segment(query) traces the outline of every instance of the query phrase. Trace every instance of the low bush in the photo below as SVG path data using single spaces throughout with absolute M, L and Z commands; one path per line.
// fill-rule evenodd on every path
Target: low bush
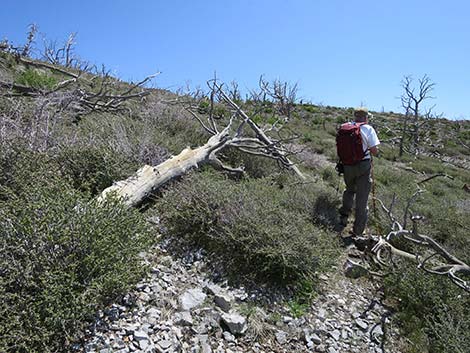
M 142 215 L 112 200 L 99 204 L 70 185 L 67 179 L 62 178 L 48 156 L 23 150 L 18 146 L 2 149 L 0 155 L 0 276 L 0 352 L 49 352 L 70 351 L 70 344 L 79 337 L 98 309 L 122 293 L 142 276 L 143 270 L 138 257 L 139 252 L 150 247 L 151 237 Z
M 431 353 L 465 353 L 470 345 L 470 298 L 464 291 L 451 283 L 447 278 L 430 275 L 418 270 L 411 264 L 402 263 L 398 272 L 386 278 L 385 283 L 386 295 L 399 297 L 399 316 L 404 326 L 403 330 L 410 339 L 410 350 L 417 353 L 427 351 Z
M 162 199 L 156 204 L 169 233 L 193 242 L 222 257 L 227 271 L 238 276 L 243 275 L 247 278 L 280 283 L 290 283 L 310 276 L 317 271 L 325 270 L 335 259 L 337 245 L 333 235 L 322 226 L 314 223 L 312 215 L 319 200 L 317 196 L 307 200 L 307 195 L 312 196 L 312 192 L 305 192 L 306 186 L 284 185 L 280 186 L 269 182 L 268 178 L 238 182 L 231 181 L 211 172 L 205 172 L 192 175 L 165 192 Z
M 234 167 L 238 167 L 242 166 L 245 172 L 249 177 L 256 178 L 261 178 L 269 176 L 274 174 L 279 171 L 279 167 L 276 161 L 272 159 L 264 157 L 252 155 L 242 152 L 234 148 L 226 148 L 223 153 L 222 159 L 223 159 L 225 163 Z
M 456 286 L 447 278 L 429 274 L 417 268 L 416 264 L 395 259 L 396 272 L 386 278 L 385 283 L 386 294 L 388 298 L 397 300 L 398 314 L 403 326 L 402 330 L 410 344 L 409 352 L 464 352 L 469 345 L 470 337 L 469 330 L 470 298 L 464 291 Z M 437 162 L 422 158 L 406 157 L 415 170 L 425 171 L 430 174 L 416 174 L 393 165 L 388 161 L 377 159 L 374 170 L 377 183 L 377 195 L 389 208 L 392 201 L 392 195 L 395 195 L 393 213 L 403 225 L 404 210 L 410 198 L 417 190 L 418 182 L 425 179 L 430 175 L 443 171 L 449 174 L 454 174 L 455 178 L 439 177 L 418 185 L 424 192 L 411 204 L 410 213 L 425 216 L 419 227 L 419 232 L 430 236 L 446 248 L 449 252 L 467 263 L 470 259 L 468 254 L 469 242 L 467 234 L 470 227 L 470 220 L 467 210 L 459 205 L 465 205 L 469 197 L 461 188 L 463 182 L 460 178 L 465 176 L 444 167 Z M 417 248 L 405 241 L 395 244 L 402 249 L 422 254 L 423 248 Z M 381 212 L 382 221 L 381 226 L 388 224 L 385 213 Z M 409 218 L 407 228 L 411 227 Z
M 16 81 L 20 84 L 28 86 L 39 89 L 52 89 L 59 81 L 54 77 L 45 73 L 42 73 L 37 70 L 33 69 L 26 69 L 25 71 L 21 72 L 18 76 Z
M 124 155 L 113 151 L 103 146 L 99 147 L 89 146 L 68 146 L 60 149 L 54 157 L 54 161 L 57 162 L 58 166 L 62 175 L 70 180 L 75 188 L 90 195 L 96 195 L 116 181 L 124 179 L 133 173 L 139 166 L 136 161 L 130 159 Z

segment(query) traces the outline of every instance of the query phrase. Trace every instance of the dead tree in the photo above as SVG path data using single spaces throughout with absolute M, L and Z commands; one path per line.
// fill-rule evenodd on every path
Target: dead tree
M 43 38 L 43 42 L 42 59 L 51 64 L 56 65 L 60 65 L 69 68 L 73 67 L 78 64 L 79 64 L 79 60 L 74 56 L 75 41 L 76 33 L 71 33 L 66 41 L 59 47 L 56 41 L 49 41 L 45 38 Z
M 193 168 L 197 168 L 205 164 L 209 164 L 217 168 L 231 173 L 240 174 L 244 172 L 242 167 L 235 168 L 224 164 L 218 157 L 218 153 L 227 148 L 234 148 L 249 154 L 275 159 L 283 167 L 291 170 L 301 178 L 305 178 L 297 167 L 288 157 L 288 152 L 283 146 L 281 141 L 271 138 L 264 129 L 260 128 L 224 91 L 221 84 L 213 80 L 209 82 L 210 89 L 211 105 L 218 104 L 224 104 L 231 113 L 223 128 L 219 127 L 220 119 L 210 112 L 205 119 L 193 107 L 189 107 L 188 111 L 200 124 L 205 131 L 211 136 L 204 145 L 193 149 L 187 148 L 177 155 L 156 166 L 145 166 L 139 169 L 136 174 L 127 179 L 116 183 L 103 191 L 99 199 L 103 199 L 112 194 L 122 199 L 124 203 L 130 206 L 135 206 L 140 204 L 157 189 L 169 181 L 183 175 Z
M 446 276 L 456 285 L 470 293 L 470 283 L 464 279 L 470 275 L 470 266 L 450 253 L 441 245 L 429 236 L 425 235 L 419 233 L 418 228 L 419 222 L 423 220 L 423 216 L 415 215 L 409 216 L 412 223 L 411 229 L 407 229 L 407 222 L 411 207 L 419 195 L 425 191 L 419 187 L 419 185 L 434 178 L 443 175 L 435 175 L 422 181 L 418 184 L 418 189 L 407 202 L 402 223 L 393 215 L 393 208 L 396 200 L 395 195 L 392 199 L 392 204 L 387 208 L 382 201 L 377 199 L 383 209 L 387 214 L 391 222 L 391 231 L 386 235 L 373 238 L 375 244 L 371 249 L 374 259 L 379 266 L 389 268 L 393 261 L 394 256 L 412 261 L 417 264 L 417 268 L 434 275 Z M 424 249 L 421 253 L 400 249 L 395 245 L 399 239 L 404 240 L 408 245 L 412 245 Z
M 283 82 L 277 79 L 271 83 L 267 81 L 261 75 L 259 85 L 265 101 L 267 96 L 268 97 L 277 102 L 279 106 L 279 111 L 288 121 L 291 117 L 291 115 L 294 108 L 297 97 L 298 88 L 297 84 L 290 85 L 286 82 Z
M 432 115 L 432 107 L 423 112 L 422 104 L 425 100 L 435 98 L 430 95 L 435 85 L 426 74 L 420 79 L 418 81 L 418 85 L 417 90 L 413 85 L 413 78 L 410 76 L 405 76 L 402 81 L 401 85 L 404 91 L 401 97 L 402 106 L 405 110 L 405 115 L 400 139 L 399 156 L 403 156 L 405 140 L 409 137 L 410 141 L 410 152 L 415 153 L 419 153 L 420 135 L 421 129 L 423 126 Z M 419 118 L 423 118 L 421 122 Z
M 87 115 L 93 112 L 117 112 L 126 110 L 124 103 L 131 99 L 140 99 L 149 94 L 148 90 L 144 89 L 145 84 L 160 74 L 158 73 L 148 76 L 136 83 L 132 83 L 124 90 L 120 87 L 121 83 L 107 72 L 103 66 L 102 71 L 93 76 L 81 70 L 64 69 L 64 67 L 32 60 L 19 56 L 18 61 L 28 66 L 48 69 L 59 74 L 68 77 L 54 85 L 50 90 L 42 87 L 33 87 L 12 82 L 8 82 L 0 81 L 0 95 L 5 96 L 17 96 L 44 97 L 53 95 L 62 92 L 74 97 L 72 104 L 76 117 Z
M 34 42 L 34 39 L 36 35 L 38 29 L 36 25 L 34 24 L 32 24 L 28 27 L 30 27 L 27 38 L 27 41 L 23 47 L 21 51 L 21 55 L 24 56 L 29 56 L 30 54 L 31 49 Z

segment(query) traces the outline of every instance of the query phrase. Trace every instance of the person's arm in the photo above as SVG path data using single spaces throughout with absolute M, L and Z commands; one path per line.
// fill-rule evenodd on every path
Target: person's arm
M 371 128 L 371 129 L 368 141 L 369 148 L 370 154 L 374 156 L 377 156 L 379 152 L 378 147 L 378 146 L 380 143 L 380 142 L 376 133 L 375 129 Z
M 374 156 L 377 156 L 379 152 L 378 147 L 379 146 L 374 146 L 369 148 L 370 153 Z

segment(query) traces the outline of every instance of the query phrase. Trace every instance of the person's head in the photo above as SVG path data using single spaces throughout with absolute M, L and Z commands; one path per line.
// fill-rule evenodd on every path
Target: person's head
M 354 109 L 354 118 L 356 122 L 367 122 L 371 115 L 366 107 L 359 107 Z

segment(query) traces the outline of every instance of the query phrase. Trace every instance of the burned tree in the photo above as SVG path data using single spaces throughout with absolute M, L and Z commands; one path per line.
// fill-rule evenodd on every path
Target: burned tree
M 413 78 L 410 76 L 405 76 L 402 81 L 401 86 L 404 91 L 401 97 L 402 106 L 405 111 L 399 145 L 399 156 L 401 157 L 404 152 L 406 139 L 409 140 L 409 151 L 416 154 L 419 152 L 420 137 L 420 133 L 423 126 L 431 116 L 434 106 L 423 111 L 422 104 L 425 100 L 435 98 L 430 95 L 435 85 L 426 74 L 420 79 L 418 81 L 418 87 L 413 87 Z
M 169 181 L 186 173 L 190 170 L 208 164 L 227 172 L 237 174 L 243 174 L 243 167 L 235 168 L 224 164 L 218 156 L 219 152 L 230 147 L 252 155 L 261 156 L 276 160 L 281 167 L 291 170 L 301 178 L 305 178 L 297 167 L 288 157 L 289 152 L 283 147 L 282 140 L 271 138 L 266 131 L 270 129 L 260 127 L 233 101 L 216 80 L 211 80 L 209 84 L 210 90 L 209 94 L 211 107 L 217 104 L 224 104 L 229 112 L 229 117 L 225 119 L 225 124 L 221 129 L 220 125 L 224 120 L 213 113 L 215 109 L 211 109 L 206 117 L 201 116 L 195 106 L 188 106 L 187 110 L 200 124 L 205 131 L 211 135 L 206 144 L 195 149 L 187 148 L 177 155 L 156 166 L 145 166 L 138 170 L 135 175 L 125 180 L 116 183 L 102 192 L 101 199 L 105 198 L 108 194 L 113 194 L 122 199 L 127 205 L 132 206 L 138 205 L 155 190 Z
M 425 192 L 420 186 L 426 182 L 437 177 L 452 177 L 442 174 L 437 174 L 418 182 L 417 191 L 407 200 L 404 212 L 403 221 L 398 220 L 393 213 L 393 208 L 396 202 L 396 195 L 393 196 L 390 206 L 387 207 L 381 200 L 376 199 L 386 213 L 391 224 L 389 232 L 383 236 L 375 236 L 371 238 L 372 244 L 369 249 L 373 257 L 374 262 L 380 267 L 385 269 L 392 270 L 395 265 L 394 260 L 399 258 L 414 262 L 417 268 L 422 270 L 430 274 L 444 276 L 448 277 L 454 284 L 470 293 L 470 284 L 468 281 L 470 274 L 470 266 L 452 254 L 430 236 L 419 233 L 419 223 L 423 221 L 424 217 L 416 214 L 412 214 L 411 209 L 413 204 L 421 194 Z M 408 219 L 413 224 L 408 228 Z

